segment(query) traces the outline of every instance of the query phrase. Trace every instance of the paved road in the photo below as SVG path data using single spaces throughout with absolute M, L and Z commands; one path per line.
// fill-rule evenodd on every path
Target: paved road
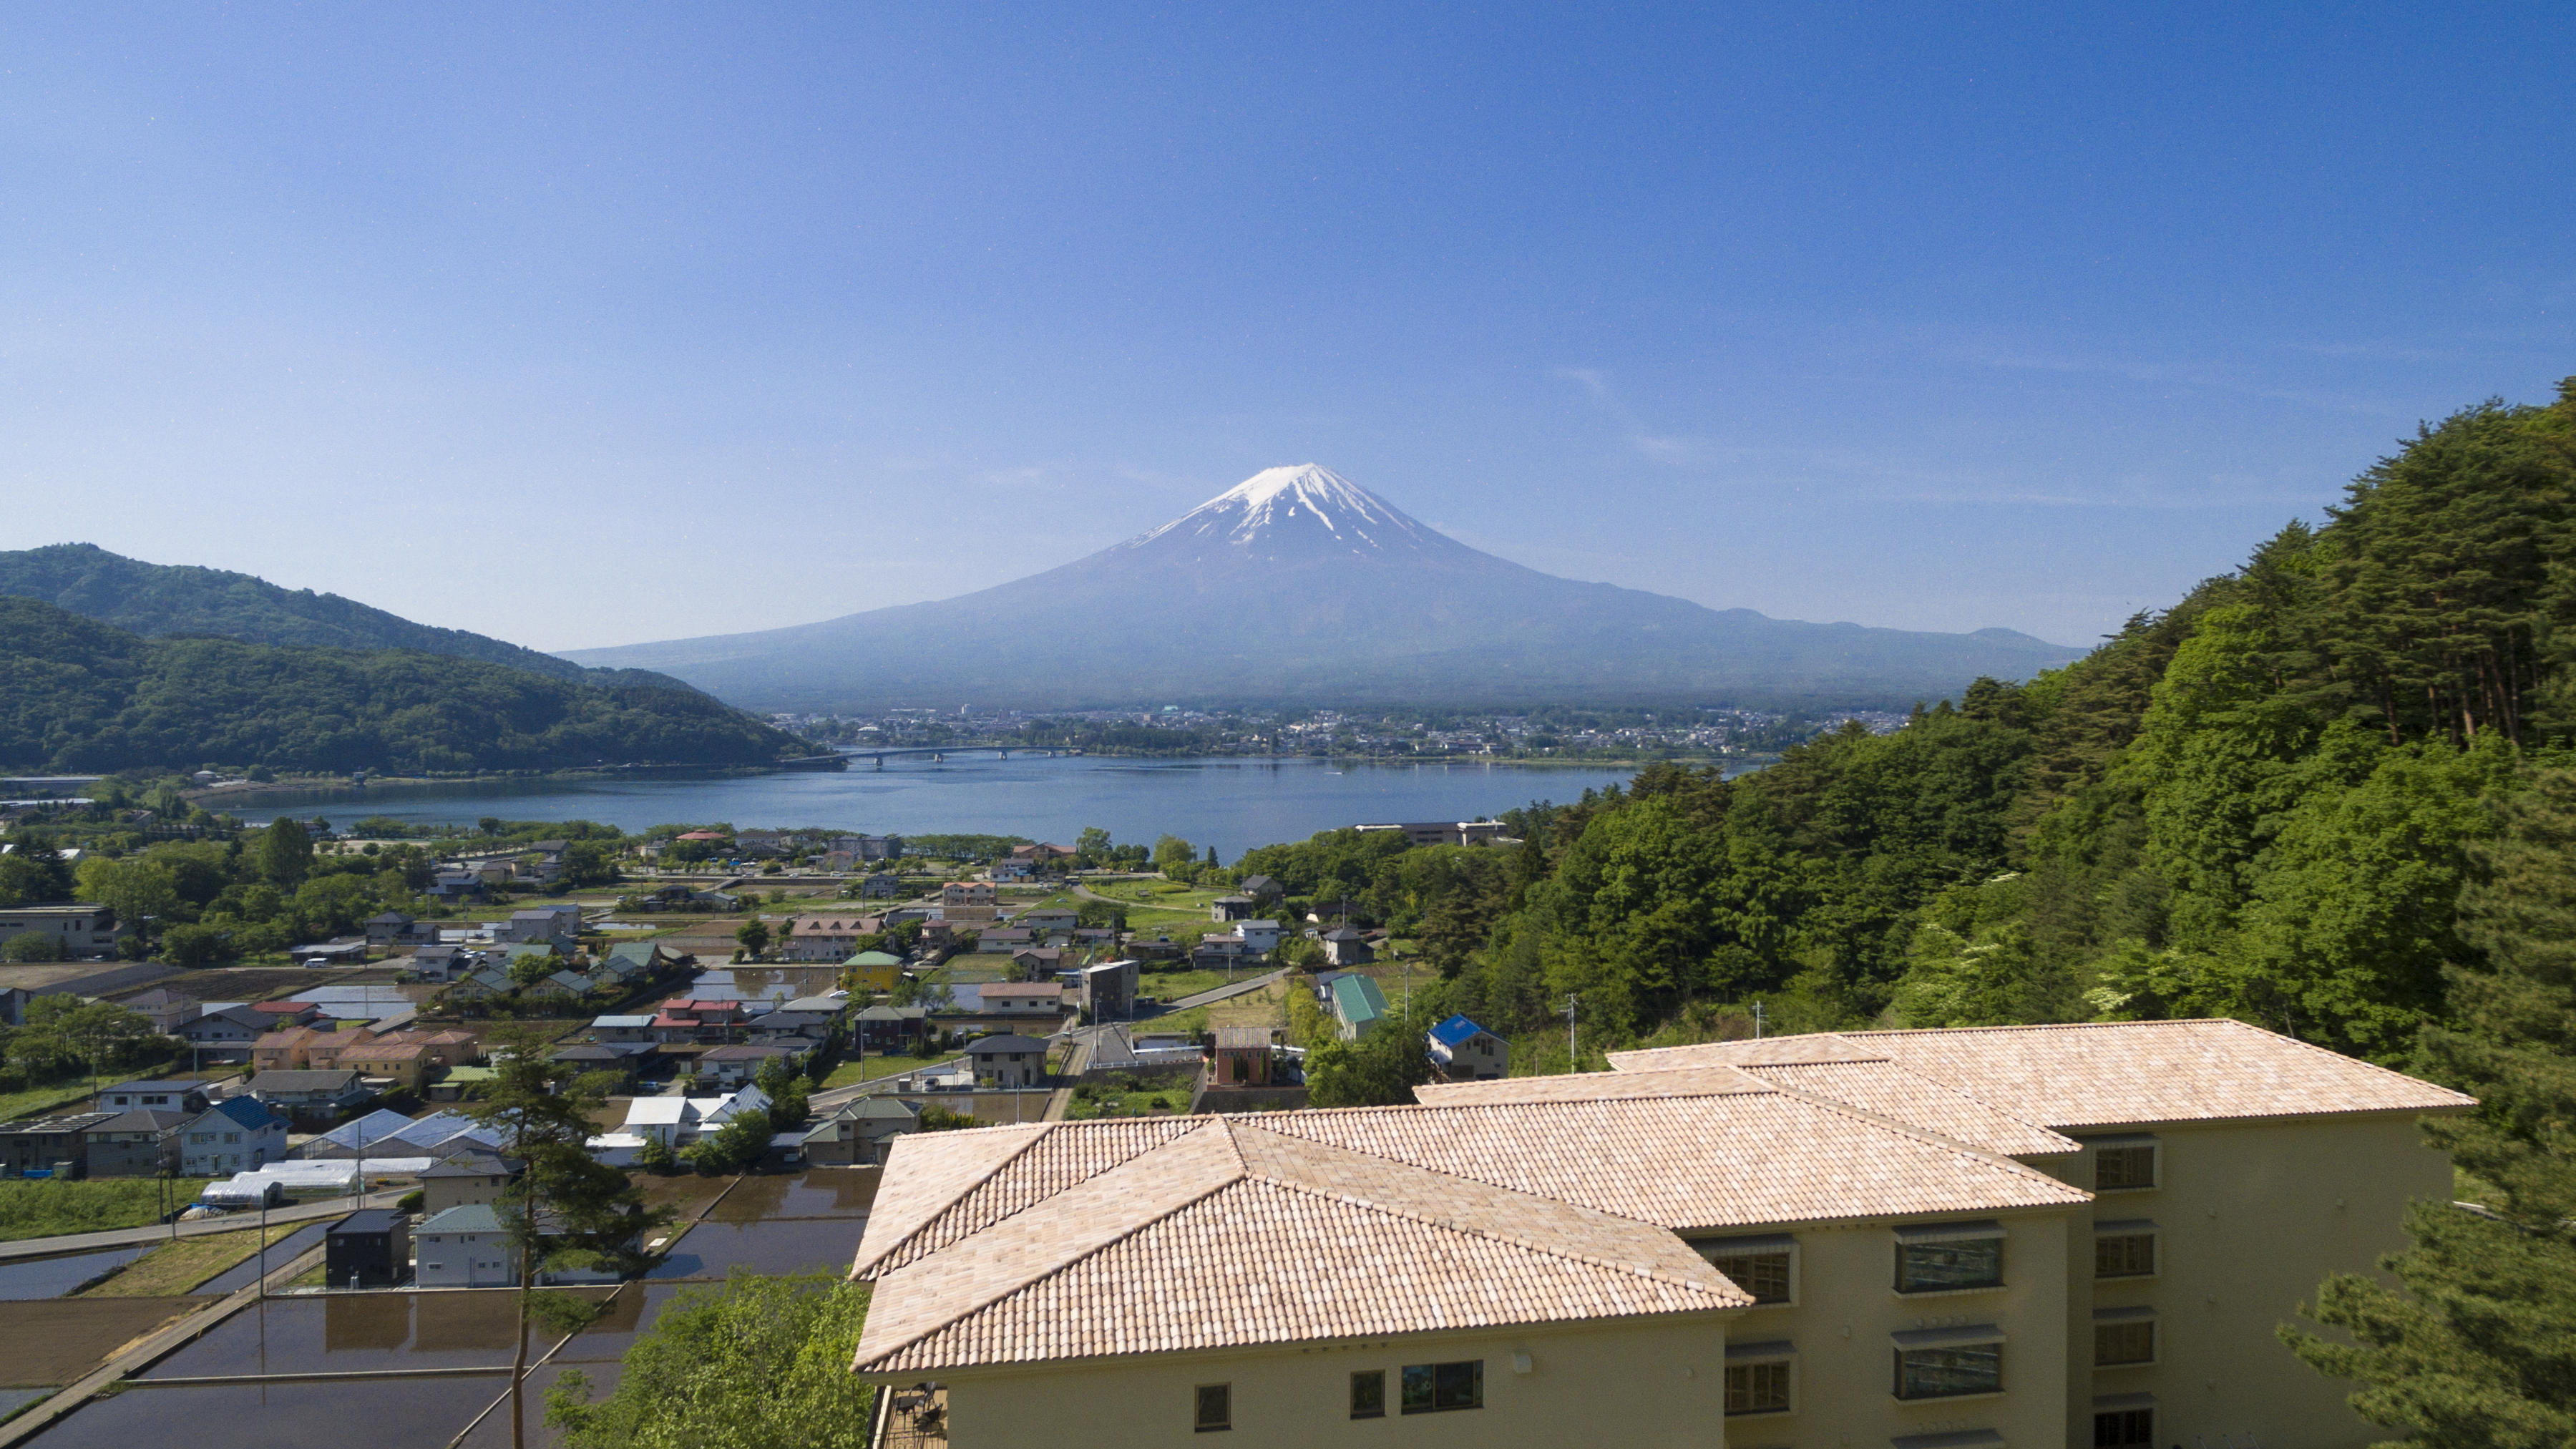
M 1210 1004 L 1259 990 L 1287 976 L 1290 970 L 1283 968 L 1257 977 L 1247 979 L 1191 995 L 1167 1004 L 1164 1014 Z M 1148 1020 L 1137 1025 L 1151 1025 Z
M 29 1258 L 164 1241 L 171 1237 L 170 1225 L 163 1225 L 31 1239 L 0 1243 L 0 1261 Z M 329 1202 L 273 1209 L 266 1216 L 270 1226 L 336 1218 L 362 1207 L 393 1207 L 403 1194 L 397 1190 L 372 1194 L 353 1204 L 347 1197 L 333 1198 Z M 178 1223 L 178 1236 L 184 1238 L 258 1227 L 261 1216 L 255 1210 Z

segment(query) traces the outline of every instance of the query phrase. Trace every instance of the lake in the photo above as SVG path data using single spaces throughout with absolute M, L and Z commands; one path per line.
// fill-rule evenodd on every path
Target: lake
M 1152 760 L 1096 756 L 999 758 L 968 755 L 944 761 L 889 760 L 880 771 L 861 759 L 847 772 L 794 772 L 697 778 L 667 775 L 383 786 L 316 794 L 280 793 L 228 808 L 248 820 L 320 815 L 339 826 L 377 814 L 413 824 L 465 824 L 489 815 L 514 820 L 593 820 L 632 832 L 670 821 L 775 828 L 819 827 L 869 833 L 989 833 L 1071 843 L 1082 827 L 1099 825 L 1121 843 L 1150 843 L 1161 833 L 1175 834 L 1232 862 L 1246 849 L 1358 823 L 1477 819 L 1540 799 L 1571 803 L 1587 789 L 1628 781 L 1634 767 L 1242 759 Z

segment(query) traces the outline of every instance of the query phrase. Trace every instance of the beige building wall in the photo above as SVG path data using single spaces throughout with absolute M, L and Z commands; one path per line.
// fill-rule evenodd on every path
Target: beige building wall
M 2003 1287 L 1911 1294 L 1896 1292 L 1897 1224 L 1932 1224 L 1960 1219 L 1914 1218 L 1816 1224 L 1694 1240 L 1701 1244 L 1788 1237 L 1797 1245 L 1792 1305 L 1751 1307 L 1730 1320 L 1727 1335 L 1739 1352 L 1784 1340 L 1794 1347 L 1791 1412 L 1730 1417 L 1726 1440 L 1745 1449 L 1789 1445 L 1830 1449 L 1846 1444 L 1881 1449 L 1893 1437 L 1992 1429 L 2014 1446 L 2055 1446 L 2065 1433 L 2068 1350 L 2062 1307 L 2067 1295 L 2067 1244 L 2086 1224 L 2080 1209 L 1992 1216 L 2004 1229 Z M 2003 1393 L 1912 1401 L 1895 1398 L 1895 1333 L 1988 1325 L 2001 1332 Z
M 1723 1444 L 1725 1314 L 1486 1332 L 1463 1332 L 1245 1351 L 1179 1353 L 1129 1359 L 921 1375 L 948 1384 L 951 1442 L 961 1449 L 1063 1449 L 1067 1446 L 1187 1446 L 1192 1449 L 1314 1449 L 1321 1445 L 1569 1447 L 1615 1443 L 1622 1449 L 1711 1449 Z M 1403 1365 L 1482 1359 L 1483 1408 L 1403 1415 L 1398 1403 Z M 1354 1421 L 1348 1411 L 1350 1374 L 1367 1368 L 1386 1371 L 1388 1403 L 1384 1418 Z M 1194 1429 L 1195 1388 L 1212 1383 L 1231 1384 L 1232 1429 L 1202 1434 Z M 1517 1369 L 1515 1355 L 1527 1355 L 1527 1372 Z
M 2447 1155 L 2424 1146 L 2418 1114 L 2401 1113 L 2176 1125 L 2068 1134 L 2091 1143 L 2152 1138 L 2159 1149 L 2156 1185 L 2145 1189 L 2097 1190 L 2093 1222 L 2153 1221 L 2158 1233 L 2155 1276 L 2094 1281 L 2092 1243 L 2080 1232 L 2070 1245 L 2068 1443 L 2090 1444 L 2095 1399 L 2152 1394 L 2158 1445 L 2257 1441 L 2267 1449 L 2357 1449 L 2388 1437 L 2353 1414 L 2344 1401 L 2354 1386 L 2317 1375 L 2276 1339 L 2275 1327 L 2298 1318 L 2331 1272 L 2375 1273 L 2379 1257 L 2405 1246 L 2402 1217 L 2412 1199 L 2450 1200 L 2453 1180 Z M 2139 1308 L 2155 1310 L 2157 1360 L 2150 1367 L 2096 1368 L 2090 1363 L 2095 1312 Z M 2077 1186 L 2095 1189 L 2094 1148 L 2080 1156 L 2031 1161 Z

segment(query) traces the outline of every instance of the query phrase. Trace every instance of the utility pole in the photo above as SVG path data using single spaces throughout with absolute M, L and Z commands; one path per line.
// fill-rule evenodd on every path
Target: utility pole
M 1758 999 L 1753 1006 L 1752 1012 L 1754 1028 L 1754 1039 L 1760 1040 L 1763 1035 L 1765 1020 L 1764 1003 Z
M 1577 994 L 1569 993 L 1566 1010 L 1569 1026 L 1569 1071 L 1579 1071 L 1579 1058 L 1577 1054 L 1576 1015 L 1578 999 Z

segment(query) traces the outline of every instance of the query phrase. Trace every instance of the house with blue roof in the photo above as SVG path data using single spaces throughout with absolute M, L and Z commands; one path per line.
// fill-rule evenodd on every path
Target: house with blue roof
M 1387 1001 L 1375 980 L 1355 973 L 1340 976 L 1331 983 L 1331 1005 L 1339 1026 L 1339 1035 L 1346 1041 L 1362 1039 L 1382 1022 L 1388 1011 Z
M 1508 1074 L 1509 1043 L 1461 1014 L 1452 1016 L 1427 1030 L 1430 1061 L 1451 1081 L 1501 1078 Z
M 186 1123 L 180 1133 L 181 1172 L 188 1177 L 218 1177 L 250 1171 L 285 1158 L 288 1144 L 288 1124 L 250 1096 L 237 1096 L 216 1104 Z

